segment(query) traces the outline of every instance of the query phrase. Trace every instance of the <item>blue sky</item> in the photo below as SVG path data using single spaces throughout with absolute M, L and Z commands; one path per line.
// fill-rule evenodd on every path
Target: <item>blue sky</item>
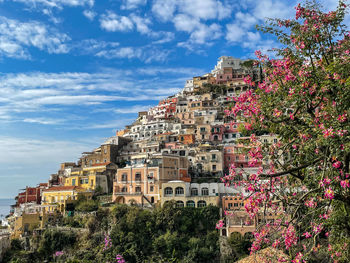
M 0 198 L 14 197 L 19 189 L 47 181 L 50 174 L 57 171 L 60 162 L 77 160 L 81 152 L 91 150 L 134 119 L 137 112 L 156 104 L 159 99 L 175 93 L 182 88 L 186 79 L 208 72 L 213 68 L 219 56 L 226 55 L 244 58 L 252 57 L 255 49 L 267 50 L 278 45 L 271 36 L 265 36 L 255 30 L 255 25 L 263 23 L 265 17 L 292 17 L 296 1 L 258 0 L 45 0 L 0 0 Z M 324 0 L 325 7 L 334 8 L 336 0 Z

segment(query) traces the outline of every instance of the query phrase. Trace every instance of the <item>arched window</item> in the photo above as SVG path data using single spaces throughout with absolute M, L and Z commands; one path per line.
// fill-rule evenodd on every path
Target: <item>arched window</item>
M 164 190 L 164 195 L 167 196 L 172 196 L 173 194 L 173 189 L 170 187 L 166 187 Z
M 177 187 L 175 190 L 175 195 L 178 196 L 184 195 L 184 189 L 181 187 Z
M 191 188 L 191 195 L 194 196 L 198 196 L 198 188 Z
M 205 207 L 206 205 L 206 201 L 201 200 L 197 202 L 197 207 Z
M 209 194 L 209 189 L 206 187 L 205 187 L 201 189 L 201 192 L 202 196 L 208 196 Z
M 176 207 L 181 208 L 185 207 L 184 206 L 184 202 L 182 201 L 177 201 L 176 203 Z
M 191 200 L 190 200 L 186 202 L 186 206 L 189 207 L 195 207 L 195 202 Z

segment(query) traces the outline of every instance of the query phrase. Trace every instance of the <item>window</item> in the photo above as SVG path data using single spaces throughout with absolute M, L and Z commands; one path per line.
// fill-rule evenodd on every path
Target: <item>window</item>
M 191 188 L 191 195 L 194 196 L 198 196 L 198 188 Z
M 212 160 L 216 160 L 216 154 L 212 154 Z
M 202 196 L 208 196 L 209 194 L 209 189 L 205 187 L 201 189 L 201 192 Z
M 184 206 L 184 202 L 182 201 L 177 201 L 176 203 L 176 207 L 181 208 L 185 207 Z
M 214 188 L 212 191 L 214 194 L 216 192 Z
M 195 207 L 195 202 L 191 200 L 186 202 L 186 207 Z
M 122 192 L 124 193 L 127 192 L 127 187 L 123 187 L 121 191 Z
M 167 196 L 172 196 L 173 194 L 173 189 L 170 187 L 166 187 L 164 190 L 164 195 Z
M 141 173 L 136 173 L 135 176 L 135 181 L 141 181 Z
M 272 140 L 275 142 L 273 143 L 277 143 L 277 139 Z
M 122 179 L 120 179 L 124 182 L 125 182 L 129 179 L 127 179 L 127 174 L 125 173 L 122 174 Z
M 140 193 L 141 191 L 141 187 L 137 186 L 139 187 L 135 187 L 135 191 L 136 193 Z
M 154 190 L 154 186 L 150 186 L 150 192 L 153 192 Z
M 184 189 L 181 187 L 177 187 L 175 190 L 175 195 L 177 196 L 184 195 Z
M 105 147 L 104 150 L 104 154 L 107 154 L 107 147 Z
M 75 186 L 76 184 L 76 179 L 72 179 L 72 186 Z
M 201 200 L 197 202 L 197 207 L 205 207 L 206 206 L 206 202 L 202 200 Z
M 212 165 L 212 170 L 215 171 L 216 171 L 216 165 Z

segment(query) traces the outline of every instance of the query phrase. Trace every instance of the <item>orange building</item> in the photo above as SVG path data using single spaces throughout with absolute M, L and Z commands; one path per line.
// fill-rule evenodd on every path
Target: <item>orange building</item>
M 179 135 L 178 136 L 178 141 L 182 143 L 183 144 L 194 144 L 195 142 L 195 135 L 193 134 L 181 134 Z

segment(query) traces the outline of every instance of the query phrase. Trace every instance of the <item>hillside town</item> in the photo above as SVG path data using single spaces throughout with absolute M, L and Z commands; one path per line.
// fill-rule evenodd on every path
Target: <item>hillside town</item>
M 251 165 L 250 158 L 242 141 L 248 139 L 241 128 L 243 124 L 224 113 L 232 102 L 230 98 L 244 92 L 248 87 L 243 78 L 248 76 L 258 81 L 262 76 L 262 70 L 246 60 L 237 59 L 229 56 L 222 56 L 210 73 L 187 80 L 182 91 L 161 101 L 155 106 L 146 111 L 139 112 L 136 120 L 122 130 L 118 130 L 115 135 L 109 138 L 96 148 L 83 153 L 77 162 L 73 161 L 62 163 L 56 174 L 51 174 L 48 182 L 42 182 L 35 186 L 27 186 L 16 198 L 16 202 L 6 222 L 10 226 L 11 238 L 23 238 L 34 231 L 42 229 L 54 221 L 58 214 L 68 216 L 74 213 L 74 204 L 81 198 L 89 200 L 95 195 L 101 196 L 102 205 L 124 204 L 133 205 L 151 209 L 173 200 L 177 207 L 204 207 L 210 205 L 220 207 L 223 228 L 219 230 L 221 236 L 228 237 L 236 231 L 241 235 L 252 235 L 261 218 L 250 219 L 244 208 L 245 189 L 238 186 L 225 184 L 220 178 L 229 173 L 230 169 L 243 170 L 248 173 L 253 173 L 265 164 L 259 163 Z M 263 134 L 258 139 L 263 143 L 276 143 L 278 138 L 270 134 Z M 276 215 L 270 214 L 269 219 L 273 221 Z

